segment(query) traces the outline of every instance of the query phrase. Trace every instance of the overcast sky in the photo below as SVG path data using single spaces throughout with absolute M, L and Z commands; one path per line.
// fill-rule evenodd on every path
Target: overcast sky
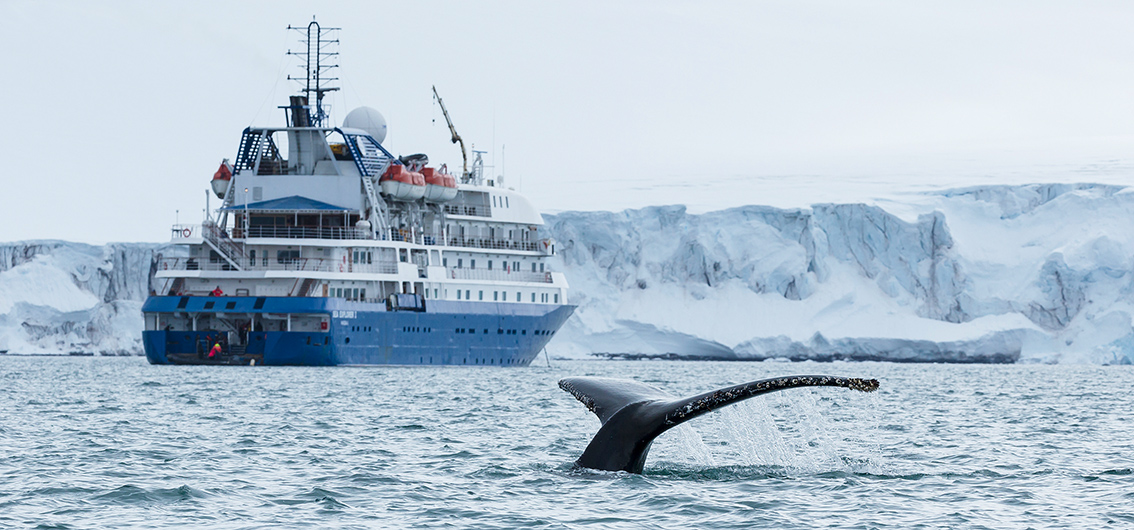
M 330 99 L 335 123 L 361 104 L 381 110 L 390 125 L 386 146 L 396 153 L 423 152 L 456 168 L 461 162 L 429 87 L 436 84 L 463 138 L 484 150 L 493 168 L 545 210 L 617 209 L 655 203 L 692 203 L 700 210 L 745 204 L 793 205 L 855 197 L 848 182 L 918 189 L 948 184 L 1042 181 L 1128 181 L 1134 145 L 1134 2 L 1024 1 L 542 2 L 83 2 L 2 0 L 0 4 L 0 89 L 5 107 L 0 143 L 6 199 L 0 204 L 0 240 L 166 241 L 173 221 L 200 222 L 208 181 L 222 158 L 234 158 L 241 130 L 248 125 L 283 125 L 283 113 L 277 109 L 298 86 L 285 78 L 303 73 L 286 51 L 300 46 L 286 25 L 306 25 L 314 15 L 326 27 L 339 27 L 341 90 Z

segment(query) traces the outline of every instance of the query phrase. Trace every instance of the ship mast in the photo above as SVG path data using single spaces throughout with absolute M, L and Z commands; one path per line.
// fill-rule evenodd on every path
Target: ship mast
M 440 106 L 452 136 L 451 143 L 460 143 L 463 163 L 462 178 L 462 182 L 467 183 L 470 177 L 468 169 L 467 153 L 462 139 L 456 130 L 444 104 L 434 85 L 433 90 L 435 98 Z
M 338 77 L 328 77 L 324 75 L 330 70 L 338 67 L 337 61 L 338 51 L 328 51 L 333 46 L 338 46 L 338 39 L 323 38 L 342 28 L 323 28 L 314 19 L 305 28 L 290 26 L 286 29 L 305 32 L 306 36 L 301 41 L 307 46 L 303 52 L 287 51 L 288 55 L 294 55 L 302 58 L 305 62 L 306 79 L 301 79 L 288 76 L 288 80 L 305 81 L 304 93 L 309 97 L 313 92 L 315 96 L 314 115 L 308 110 L 308 124 L 293 123 L 293 126 L 305 126 L 322 127 L 328 115 L 322 103 L 325 93 L 338 90 L 340 88 L 327 86 L 332 82 L 338 81 Z

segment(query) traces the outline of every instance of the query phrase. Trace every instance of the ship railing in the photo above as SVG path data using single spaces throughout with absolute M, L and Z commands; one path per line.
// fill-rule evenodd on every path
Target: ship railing
M 543 241 L 517 241 L 483 238 L 449 237 L 447 242 L 443 233 L 414 231 L 406 229 L 391 228 L 387 231 L 381 231 L 377 233 L 379 240 L 414 243 L 429 246 L 447 245 L 454 247 L 474 248 L 481 249 L 538 252 L 548 255 L 552 254 L 551 248 Z M 247 238 L 314 239 L 337 240 L 365 240 L 374 239 L 369 230 L 356 228 L 332 227 L 269 227 L 255 226 L 247 229 Z M 206 226 L 191 224 L 174 224 L 171 229 L 173 240 L 205 237 L 206 227 L 214 244 L 223 247 L 234 260 L 243 255 L 243 251 L 230 237 L 230 233 L 215 225 Z M 245 233 L 244 229 L 237 227 L 231 231 L 231 238 L 241 239 Z
M 474 269 L 464 268 L 446 268 L 446 275 L 452 279 L 494 281 L 520 282 L 537 283 L 553 283 L 551 272 L 538 272 L 507 270 Z
M 253 226 L 245 230 L 240 228 L 234 229 L 234 237 L 239 238 L 246 233 L 248 238 L 312 239 L 343 240 L 372 239 L 370 231 L 352 227 L 285 227 L 263 226 Z
M 501 240 L 497 239 L 481 238 L 449 237 L 448 246 L 500 250 L 508 250 L 538 252 L 541 250 L 539 242 Z
M 397 274 L 399 265 L 394 261 L 377 261 L 373 263 L 355 263 L 348 261 L 320 258 L 288 258 L 280 259 L 263 258 L 255 259 L 251 258 L 243 264 L 242 269 L 246 271 L 282 271 L 305 272 L 336 272 L 359 273 Z M 159 270 L 191 271 L 195 270 L 212 271 L 232 271 L 236 269 L 226 261 L 194 258 L 162 258 L 157 264 Z
M 180 239 L 201 238 L 202 236 L 202 229 L 200 224 L 173 224 L 171 230 L 171 240 L 175 241 Z
M 486 206 L 466 205 L 444 205 L 444 212 L 449 215 L 473 216 L 478 217 L 490 217 L 492 216 L 490 208 Z
M 424 233 L 417 231 L 408 229 L 390 228 L 387 234 L 383 234 L 383 240 L 421 244 L 437 244 L 429 241 L 433 241 L 432 237 L 427 240 Z
M 243 261 L 244 251 L 243 245 L 238 244 L 231 239 L 226 231 L 213 222 L 206 222 L 201 225 L 203 238 L 228 261 L 228 263 L 238 269 L 242 268 L 241 263 Z

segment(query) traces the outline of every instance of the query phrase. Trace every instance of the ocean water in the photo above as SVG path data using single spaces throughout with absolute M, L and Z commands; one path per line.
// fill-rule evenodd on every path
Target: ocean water
M 553 361 L 550 367 L 280 368 L 149 366 L 142 358 L 0 357 L 0 528 L 1130 528 L 1134 527 L 1134 403 L 1131 367 L 669 362 Z M 658 437 L 642 475 L 579 470 L 572 465 L 599 426 L 597 419 L 555 383 L 563 376 L 594 375 L 633 378 L 682 396 L 754 379 L 795 374 L 826 374 L 879 378 L 882 388 L 872 395 L 836 388 L 795 389 L 755 398 L 704 417 Z

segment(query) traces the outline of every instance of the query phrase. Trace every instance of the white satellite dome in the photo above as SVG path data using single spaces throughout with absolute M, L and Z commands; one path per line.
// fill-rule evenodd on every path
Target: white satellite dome
M 364 130 L 379 143 L 384 142 L 387 134 L 387 122 L 380 112 L 372 108 L 363 106 L 355 109 L 347 114 L 343 122 L 343 127 Z

